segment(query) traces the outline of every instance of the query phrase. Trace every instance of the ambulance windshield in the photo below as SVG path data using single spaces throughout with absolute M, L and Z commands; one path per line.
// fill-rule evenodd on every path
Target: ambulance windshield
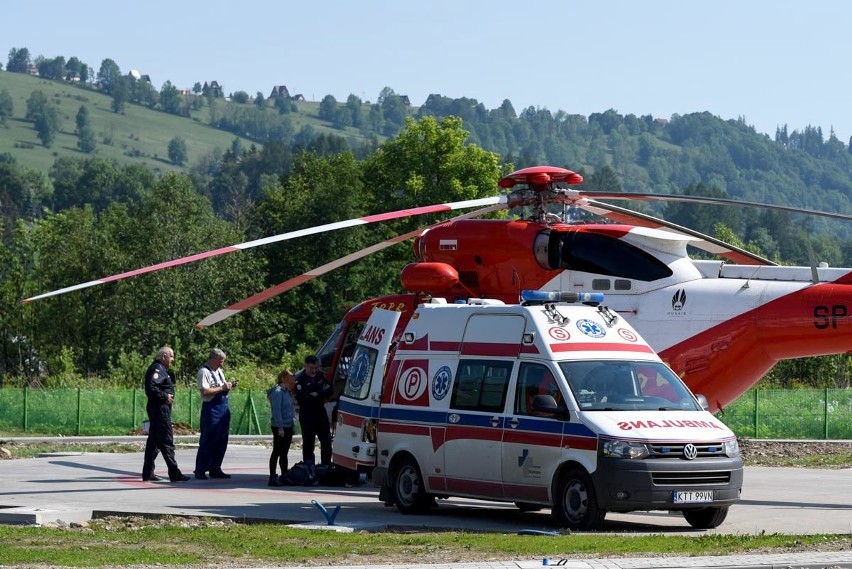
M 665 365 L 657 362 L 635 361 L 584 361 L 561 361 L 559 365 L 581 410 L 701 410 L 693 395 L 678 377 Z

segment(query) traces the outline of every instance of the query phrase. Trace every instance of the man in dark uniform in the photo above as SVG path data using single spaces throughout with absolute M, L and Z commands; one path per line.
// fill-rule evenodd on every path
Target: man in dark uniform
M 156 358 L 146 372 L 144 385 L 147 398 L 146 408 L 149 420 L 149 430 L 145 450 L 142 477 L 142 481 L 154 481 L 162 479 L 154 473 L 154 462 L 159 452 L 161 452 L 168 468 L 169 479 L 173 482 L 182 482 L 191 479 L 181 472 L 175 460 L 171 412 L 175 391 L 175 384 L 167 369 L 174 360 L 174 352 L 170 347 L 164 346 L 159 350 Z
M 307 356 L 304 361 L 304 369 L 296 375 L 296 383 L 295 398 L 299 405 L 299 420 L 302 436 L 302 446 L 303 462 L 314 464 L 315 457 L 314 453 L 315 439 L 319 438 L 320 444 L 321 464 L 330 466 L 332 453 L 329 417 L 325 408 L 325 403 L 332 396 L 332 387 L 323 372 L 319 370 L 319 362 L 317 356 Z

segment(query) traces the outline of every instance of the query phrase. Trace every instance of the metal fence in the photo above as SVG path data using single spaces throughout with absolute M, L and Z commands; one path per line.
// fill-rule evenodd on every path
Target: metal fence
M 774 439 L 826 439 L 847 440 L 852 439 L 852 389 L 757 389 L 749 391 L 717 415 L 727 425 L 740 437 Z
M 147 417 L 145 409 L 146 399 L 143 390 L 93 389 L 6 389 L 0 389 L 0 430 L 43 434 L 84 435 L 115 435 L 138 434 Z M 778 439 L 852 439 L 852 389 L 797 389 L 793 390 L 752 390 L 716 415 L 740 437 Z M 235 391 L 230 396 L 231 434 L 265 434 L 269 433 L 270 413 L 265 391 Z M 198 431 L 201 398 L 196 390 L 178 391 L 173 408 L 173 423 Z
M 143 390 L 99 389 L 0 389 L 0 430 L 59 435 L 118 435 L 139 434 L 147 417 L 146 408 L 146 397 Z M 265 391 L 234 391 L 229 397 L 232 416 L 231 434 L 266 434 L 270 432 L 270 411 Z M 193 391 L 177 391 L 172 411 L 172 423 L 198 431 L 199 426 L 201 401 L 199 392 Z

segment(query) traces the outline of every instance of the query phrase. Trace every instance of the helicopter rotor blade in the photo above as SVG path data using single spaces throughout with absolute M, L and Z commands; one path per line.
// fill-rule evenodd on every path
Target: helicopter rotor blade
M 852 215 L 846 214 L 756 202 L 701 196 L 690 196 L 670 194 L 658 194 L 630 192 L 607 192 L 576 190 L 563 190 L 570 195 L 575 194 L 580 198 L 585 198 L 597 200 L 622 200 L 668 202 L 677 202 L 712 205 L 721 205 L 747 207 L 780 211 L 824 217 L 848 221 L 852 220 Z
M 373 245 L 310 270 L 276 285 L 209 315 L 196 324 L 195 328 L 205 328 L 231 317 L 313 279 L 323 275 L 333 270 L 418 235 L 428 228 L 440 224 L 435 224 L 412 231 Z M 453 221 L 473 218 L 502 209 L 502 205 L 498 204 L 463 214 L 452 218 L 447 221 Z
M 698 239 L 688 243 L 697 248 L 730 261 L 737 264 L 756 265 L 775 265 L 777 264 L 751 252 L 715 238 L 687 228 L 652 216 L 590 199 L 575 205 L 589 212 L 619 222 L 670 231 L 675 233 L 689 236 Z
M 371 215 L 294 231 L 192 255 L 160 263 L 146 267 L 63 288 L 24 299 L 22 302 L 26 303 L 87 288 L 94 286 L 193 262 L 232 252 L 329 231 L 395 219 L 469 208 L 505 204 L 506 196 L 491 197 L 417 207 Z

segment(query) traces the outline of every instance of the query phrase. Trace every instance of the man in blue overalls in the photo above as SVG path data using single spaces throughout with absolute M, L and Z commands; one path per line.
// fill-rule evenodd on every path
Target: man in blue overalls
M 221 369 L 226 357 L 222 350 L 215 348 L 211 352 L 207 362 L 200 368 L 197 378 L 198 387 L 203 401 L 201 409 L 200 422 L 201 433 L 194 474 L 196 479 L 202 479 L 213 478 L 229 478 L 232 477 L 222 471 L 222 465 L 228 442 L 231 415 L 228 400 L 230 390 L 236 386 L 237 381 L 227 382 Z

